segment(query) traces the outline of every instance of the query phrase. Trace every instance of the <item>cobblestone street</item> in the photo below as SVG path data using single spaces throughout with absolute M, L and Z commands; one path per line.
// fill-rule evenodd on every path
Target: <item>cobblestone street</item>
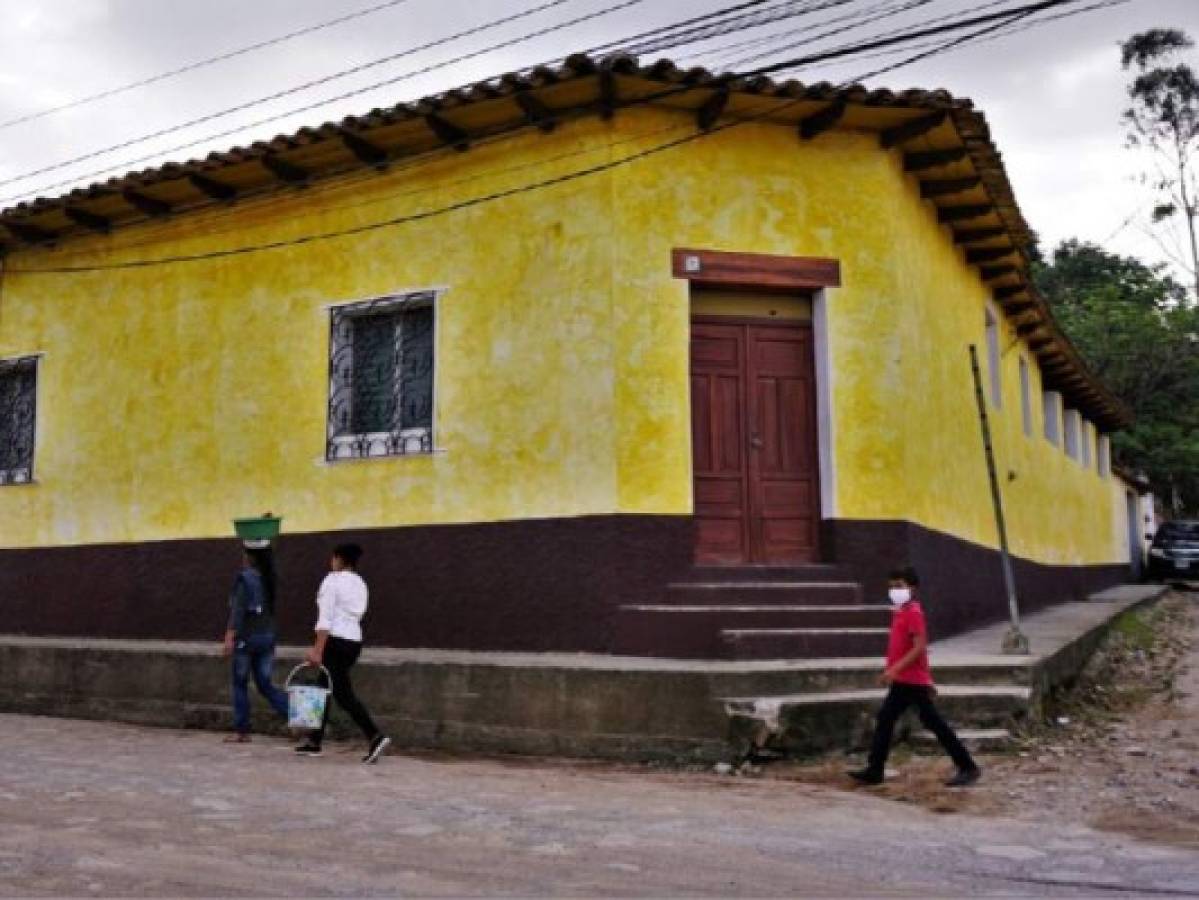
M 336 746 L 321 759 L 296 759 L 285 742 L 267 738 L 245 746 L 223 745 L 217 735 L 85 722 L 0 716 L 0 892 L 9 895 L 580 895 L 1013 894 L 1083 896 L 1105 891 L 1199 894 L 1199 854 L 1072 825 L 938 814 L 911 805 L 815 786 L 558 762 L 387 756 L 374 768 L 358 764 L 358 747 Z

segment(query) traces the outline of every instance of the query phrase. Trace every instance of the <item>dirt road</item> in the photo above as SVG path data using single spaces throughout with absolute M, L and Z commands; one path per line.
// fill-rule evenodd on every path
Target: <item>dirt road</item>
M 1030 822 L 962 814 L 950 816 L 876 797 L 814 786 L 570 764 L 393 756 L 366 768 L 350 746 L 319 759 L 296 759 L 285 742 L 267 739 L 242 747 L 224 745 L 213 734 L 11 716 L 0 718 L 0 895 L 418 895 L 692 896 L 974 894 L 1093 896 L 1099 889 L 1189 895 L 1199 894 L 1199 854 L 1069 822 Z

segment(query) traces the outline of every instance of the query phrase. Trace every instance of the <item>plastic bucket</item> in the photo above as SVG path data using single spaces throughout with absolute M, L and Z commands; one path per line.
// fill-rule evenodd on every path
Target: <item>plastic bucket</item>
M 269 540 L 275 538 L 280 534 L 282 517 L 262 516 L 261 517 L 234 519 L 233 523 L 237 536 L 243 540 Z
M 313 730 L 321 728 L 330 692 L 328 688 L 317 685 L 292 684 L 295 675 L 301 670 L 310 666 L 303 662 L 292 670 L 284 684 L 288 697 L 288 727 L 298 730 Z M 324 666 L 319 667 L 331 684 L 328 670 Z

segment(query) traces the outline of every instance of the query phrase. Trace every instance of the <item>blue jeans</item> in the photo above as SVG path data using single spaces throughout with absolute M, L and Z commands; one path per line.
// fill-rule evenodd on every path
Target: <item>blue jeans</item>
M 268 632 L 236 640 L 232 670 L 232 693 L 235 730 L 244 734 L 250 732 L 250 712 L 248 682 L 251 675 L 259 692 L 270 704 L 277 714 L 286 720 L 288 713 L 288 701 L 285 693 L 273 685 L 271 678 L 276 636 Z

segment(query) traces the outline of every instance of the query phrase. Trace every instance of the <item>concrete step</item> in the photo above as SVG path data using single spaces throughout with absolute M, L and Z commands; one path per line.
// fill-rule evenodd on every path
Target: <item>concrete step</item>
M 811 564 L 802 566 L 778 566 L 756 565 L 728 566 L 695 566 L 682 581 L 693 583 L 709 583 L 727 581 L 802 582 L 806 583 L 849 582 L 854 580 L 851 568 L 834 564 Z
M 851 581 L 831 581 L 827 582 L 795 581 L 730 580 L 703 582 L 679 582 L 669 585 L 663 596 L 662 605 L 751 605 L 755 606 L 774 605 L 807 605 L 818 606 L 841 605 L 857 606 L 863 603 L 861 585 Z
M 964 728 L 956 730 L 957 736 L 972 752 L 986 752 L 1009 749 L 1014 743 L 1011 731 L 1006 728 Z M 908 740 L 914 750 L 923 753 L 941 752 L 940 744 L 932 733 L 922 728 L 913 728 Z
M 619 654 L 676 658 L 709 659 L 721 658 L 727 649 L 721 633 L 729 629 L 828 628 L 887 628 L 892 613 L 889 607 L 858 605 L 728 605 L 708 604 L 692 605 L 654 604 L 650 605 L 626 605 L 619 608 L 615 628 L 616 642 Z
M 881 657 L 885 655 L 889 631 L 887 627 L 807 627 L 803 628 L 727 628 L 720 631 L 723 658 L 742 660 L 791 659 L 811 659 L 835 657 Z
M 811 755 L 836 750 L 859 749 L 866 745 L 873 731 L 874 720 L 885 693 L 883 688 L 875 688 L 798 694 L 785 696 L 727 699 L 724 704 L 730 727 L 730 738 L 735 747 L 764 746 L 797 755 Z M 937 707 L 956 729 L 1008 729 L 1029 714 L 1032 693 L 1028 686 L 967 684 L 938 686 Z M 910 716 L 903 727 L 911 729 Z M 904 736 L 901 728 L 896 737 Z

